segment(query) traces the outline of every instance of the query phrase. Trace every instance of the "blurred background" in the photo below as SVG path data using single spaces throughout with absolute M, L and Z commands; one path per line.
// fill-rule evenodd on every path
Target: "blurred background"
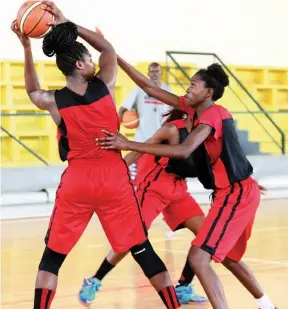
M 190 78 L 199 68 L 206 67 L 214 62 L 222 64 L 230 79 L 230 86 L 226 88 L 225 95 L 218 103 L 226 107 L 233 115 L 242 147 L 254 167 L 254 177 L 269 189 L 261 204 L 252 243 L 246 257 L 248 262 L 282 309 L 288 308 L 285 290 L 288 272 L 287 240 L 288 232 L 288 47 L 287 39 L 288 19 L 288 0 L 265 1 L 261 0 L 208 0 L 204 1 L 186 0 L 156 0 L 134 1 L 130 0 L 80 1 L 56 0 L 57 4 L 69 20 L 93 30 L 98 26 L 119 54 L 144 74 L 148 74 L 148 67 L 151 62 L 158 62 L 162 68 L 161 81 L 178 95 L 184 94 Z M 34 274 L 44 246 L 43 239 L 54 203 L 56 190 L 61 175 L 67 164 L 59 161 L 56 126 L 45 111 L 38 110 L 30 101 L 25 91 L 23 49 L 15 34 L 9 28 L 23 0 L 8 0 L 0 11 L 0 29 L 1 36 L 0 59 L 1 139 L 1 198 L 2 252 L 3 308 L 9 309 L 19 305 L 24 309 L 31 308 Z M 89 274 L 95 267 L 95 259 L 87 259 L 87 263 L 73 274 L 70 269 L 76 270 L 76 261 L 90 255 L 95 257 L 95 246 L 99 262 L 109 248 L 98 221 L 86 233 L 62 270 L 67 275 L 60 285 L 61 298 L 56 299 L 55 308 L 65 308 L 65 297 L 70 300 L 69 308 L 78 308 L 71 295 L 76 293 L 85 271 Z M 160 243 L 156 247 L 170 267 L 173 278 L 177 278 L 180 266 L 184 259 L 191 236 L 182 232 L 171 243 L 160 248 L 166 233 L 162 220 L 152 232 L 152 241 Z M 65 86 L 65 80 L 56 66 L 55 59 L 45 57 L 41 48 L 42 40 L 31 40 L 36 68 L 43 89 L 58 89 Z M 118 277 L 111 277 L 110 286 L 119 289 L 117 281 L 124 272 L 130 276 L 123 284 L 127 284 L 122 300 L 114 298 L 115 304 L 111 305 L 110 299 L 104 292 L 102 308 L 127 308 L 127 302 L 135 292 L 131 288 L 131 279 L 137 287 L 143 283 L 143 275 L 136 271 L 127 272 L 127 268 L 134 264 L 128 259 L 119 270 Z M 253 308 L 247 305 L 248 297 L 246 292 L 234 287 L 234 280 L 219 272 L 228 290 L 228 301 L 233 304 L 232 309 Z M 116 89 L 116 103 L 118 111 L 136 85 L 120 70 L 118 75 Z M 196 180 L 188 180 L 189 191 L 208 212 L 209 194 Z M 135 298 L 135 308 L 146 308 L 147 295 L 142 288 Z M 135 136 L 135 129 L 127 129 L 121 124 L 121 132 L 131 139 Z M 13 282 L 24 282 L 28 285 L 16 292 Z M 96 63 L 100 54 L 89 48 Z M 160 307 L 155 295 L 156 306 L 152 304 L 149 308 Z M 278 286 L 270 279 L 278 279 Z M 92 245 L 96 238 L 98 244 Z

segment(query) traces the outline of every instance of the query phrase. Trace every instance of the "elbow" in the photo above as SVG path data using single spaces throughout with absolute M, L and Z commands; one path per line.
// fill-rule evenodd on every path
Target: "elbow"
M 30 98 L 30 99 L 33 98 L 39 89 L 34 87 L 26 87 L 26 91 L 28 95 Z

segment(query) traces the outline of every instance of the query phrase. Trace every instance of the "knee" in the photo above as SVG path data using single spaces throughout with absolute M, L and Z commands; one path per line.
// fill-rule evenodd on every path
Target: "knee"
M 43 254 L 42 258 L 39 265 L 39 271 L 46 271 L 52 273 L 57 276 L 58 276 L 59 271 L 67 255 L 55 252 L 47 247 L 46 247 Z
M 188 259 L 190 266 L 193 270 L 195 273 L 197 269 L 202 268 L 210 264 L 211 259 L 211 255 L 207 252 L 206 252 L 201 249 L 197 247 L 192 246 L 190 250 L 188 255 Z
M 167 271 L 165 264 L 163 262 L 156 253 L 153 248 L 149 240 L 147 239 L 146 241 L 131 248 L 130 251 L 133 257 L 142 269 L 146 277 L 149 279 L 160 273 Z

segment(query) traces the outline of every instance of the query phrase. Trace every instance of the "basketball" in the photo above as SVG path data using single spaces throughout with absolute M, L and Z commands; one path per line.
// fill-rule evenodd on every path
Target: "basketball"
M 47 24 L 54 21 L 54 17 L 51 13 L 44 10 L 43 7 L 48 6 L 40 1 L 26 1 L 20 8 L 17 14 L 17 26 L 21 32 L 25 34 L 31 38 L 42 38 L 53 28 Z
M 139 124 L 139 118 L 138 113 L 134 110 L 130 111 L 126 111 L 123 115 L 123 117 L 122 121 L 125 128 L 132 129 L 137 128 Z

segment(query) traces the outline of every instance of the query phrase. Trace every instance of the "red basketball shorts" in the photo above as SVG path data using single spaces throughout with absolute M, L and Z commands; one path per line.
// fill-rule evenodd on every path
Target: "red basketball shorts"
M 137 186 L 144 181 L 148 171 L 152 170 L 155 166 L 156 165 L 155 160 L 155 156 L 148 154 L 143 154 L 136 162 L 137 169 L 135 170 L 137 171 L 135 180 L 134 181 L 134 185 Z
M 205 220 L 196 238 L 193 240 L 192 245 L 196 246 L 211 254 L 212 257 L 215 262 L 221 262 L 227 257 L 235 261 L 240 261 L 246 251 L 247 243 L 251 235 L 253 225 L 256 212 L 260 202 L 260 191 L 256 182 L 250 176 L 248 179 L 238 182 L 227 188 L 221 189 L 215 191 L 213 203 Z
M 156 217 L 162 212 L 166 222 L 172 231 L 179 229 L 183 223 L 191 217 L 204 215 L 204 214 L 199 205 L 187 191 L 187 185 L 185 180 L 176 180 L 174 175 L 166 173 L 166 171 L 160 166 L 155 165 L 154 171 L 147 177 L 143 183 L 139 184 L 137 195 L 141 208 L 142 216 L 147 228 L 149 228 Z
M 54 210 L 51 217 L 46 239 L 46 243 L 49 248 L 59 253 L 68 254 L 77 242 L 84 231 L 94 213 L 97 214 L 107 237 L 114 251 L 120 253 L 128 250 L 135 245 L 143 242 L 146 238 L 146 228 L 141 216 L 140 209 L 132 183 L 130 179 L 128 169 L 124 161 L 120 160 L 116 162 L 99 162 L 92 160 L 76 160 L 72 162 L 64 172 L 56 194 L 56 200 Z

